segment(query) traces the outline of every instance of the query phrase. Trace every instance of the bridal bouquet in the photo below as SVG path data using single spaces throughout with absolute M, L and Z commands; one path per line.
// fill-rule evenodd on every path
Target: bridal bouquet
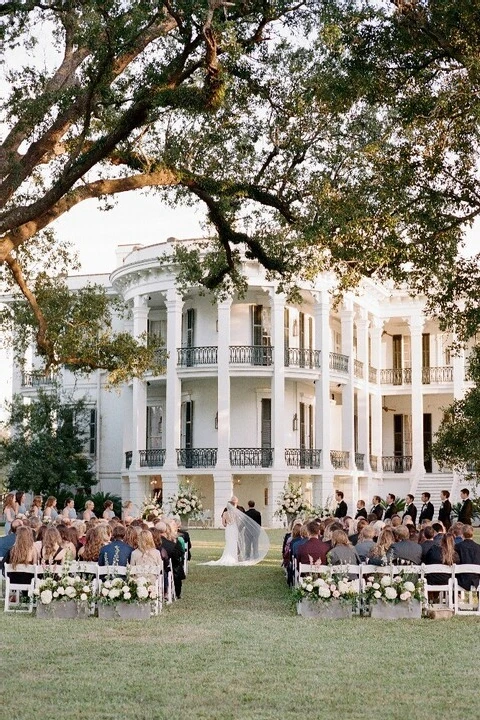
M 193 487 L 189 486 L 183 487 L 181 485 L 177 494 L 169 498 L 170 505 L 172 514 L 182 517 L 196 518 L 202 513 L 203 507 L 200 496 Z

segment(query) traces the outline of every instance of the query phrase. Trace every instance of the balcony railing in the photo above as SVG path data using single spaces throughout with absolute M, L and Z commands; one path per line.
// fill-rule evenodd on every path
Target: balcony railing
M 344 451 L 330 450 L 330 458 L 332 466 L 336 469 L 349 469 L 349 451 Z
M 130 468 L 132 463 L 133 453 L 132 451 L 126 451 L 125 454 L 125 465 L 126 469 L 129 469 Z
M 369 366 L 369 382 L 373 383 L 377 383 L 378 381 L 378 373 L 377 369 L 371 366 Z
M 371 470 L 374 472 L 377 472 L 378 470 L 378 457 L 376 456 L 370 455 L 370 458 L 369 458 Z
M 453 382 L 453 366 L 444 366 L 442 367 L 426 367 L 422 368 L 422 384 L 440 383 L 448 383 Z
M 182 448 L 177 450 L 177 465 L 180 467 L 192 468 L 205 467 L 215 467 L 217 460 L 217 448 Z
M 355 359 L 354 362 L 354 373 L 355 377 L 363 379 L 364 375 L 364 363 L 360 361 Z
M 412 466 L 412 456 L 382 456 L 382 466 L 384 472 L 388 472 L 401 473 L 410 471 Z
M 344 373 L 348 373 L 348 365 L 349 357 L 342 354 L 336 353 L 329 353 L 329 366 L 330 370 L 332 370 Z
M 54 373 L 49 373 L 47 374 L 39 372 L 22 372 L 22 387 L 39 387 L 53 384 L 56 380 Z
M 285 451 L 285 459 L 287 467 L 313 468 L 317 468 L 321 467 L 321 449 L 301 448 L 287 448 Z
M 253 346 L 230 346 L 230 364 L 246 364 L 256 366 L 271 366 L 273 363 L 273 346 Z
M 230 448 L 230 463 L 232 466 L 243 467 L 271 467 L 273 464 L 273 448 Z
M 158 449 L 139 450 L 140 460 L 140 467 L 163 467 L 165 460 L 165 449 L 160 449 L 156 448 Z
M 358 470 L 364 470 L 365 468 L 365 464 L 364 459 L 365 457 L 363 453 L 355 453 L 355 464 Z
M 301 348 L 285 348 L 285 367 L 291 366 L 296 367 L 314 369 L 320 368 L 320 364 L 321 352 L 317 350 Z
M 177 365 L 183 367 L 193 367 L 203 365 L 217 365 L 218 349 L 216 346 L 207 346 L 205 347 L 199 347 L 177 348 Z
M 380 380 L 381 384 L 390 384 L 394 385 L 411 384 L 411 368 L 393 368 L 389 369 L 385 369 L 381 370 L 380 375 Z

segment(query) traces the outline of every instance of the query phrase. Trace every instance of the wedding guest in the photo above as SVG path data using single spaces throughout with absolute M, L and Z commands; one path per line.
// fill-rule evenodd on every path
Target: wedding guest
M 406 494 L 406 502 L 404 512 L 402 519 L 406 517 L 406 516 L 410 516 L 414 525 L 416 524 L 417 514 L 417 509 L 414 503 L 414 496 L 411 494 Z
M 308 538 L 307 524 L 302 523 L 299 528 L 298 532 L 292 533 L 292 538 L 290 544 L 290 556 L 292 559 L 296 557 L 297 549 L 302 545 L 307 542 Z
M 127 500 L 123 506 L 122 518 L 125 525 L 129 525 L 136 518 L 134 510 L 134 505 L 132 501 Z
M 91 500 L 87 500 L 85 503 L 85 508 L 83 514 L 83 520 L 86 522 L 92 519 L 93 519 L 97 518 L 94 512 L 94 502 Z
M 347 503 L 344 500 L 344 494 L 341 490 L 336 490 L 335 494 L 335 498 L 337 503 L 337 506 L 334 513 L 334 518 L 343 518 L 347 515 L 348 509 Z
M 442 523 L 436 522 L 432 524 L 432 528 L 435 534 L 434 535 L 434 543 L 436 544 L 440 544 L 442 537 L 445 533 L 445 529 Z
M 71 497 L 66 500 L 65 506 L 62 512 L 62 519 L 64 520 L 66 519 L 71 521 L 77 519 L 77 515 L 76 511 L 74 507 L 74 499 L 75 498 Z
M 136 549 L 138 546 L 138 532 L 135 526 L 130 525 L 126 528 L 125 541 L 132 549 Z
M 111 565 L 115 563 L 119 566 L 126 566 L 130 561 L 133 550 L 132 546 L 125 541 L 126 529 L 122 524 L 118 524 L 113 528 L 111 540 L 109 543 L 102 547 L 99 557 L 98 563 L 100 566 Z
M 7 535 L 10 531 L 12 523 L 15 519 L 16 515 L 15 506 L 15 496 L 13 493 L 9 493 L 4 500 L 3 509 L 5 521 L 4 531 Z
M 8 552 L 14 544 L 16 537 L 16 533 L 19 528 L 23 527 L 23 523 L 21 519 L 14 519 L 11 524 L 9 533 L 1 537 L 0 538 L 0 571 L 2 571 L 5 563 L 5 558 Z
M 355 548 L 349 543 L 347 534 L 342 530 L 337 530 L 332 533 L 332 549 L 328 552 L 327 557 L 328 563 L 332 565 L 347 564 L 357 565 L 360 561 L 359 557 Z
M 451 566 L 459 562 L 459 556 L 455 548 L 453 537 L 445 534 L 441 538 L 440 544 L 433 544 L 426 554 L 424 561 L 426 565 L 441 564 Z M 449 575 L 442 573 L 430 573 L 427 577 L 428 585 L 443 585 L 448 583 Z
M 392 528 L 394 528 L 400 526 L 402 523 L 402 521 L 399 515 L 393 515 L 391 519 L 391 524 Z
M 86 523 L 81 520 L 77 520 L 73 521 L 72 526 L 75 530 L 77 534 L 78 540 L 78 550 L 85 544 L 86 538 Z
M 115 515 L 113 508 L 113 501 L 109 500 L 106 500 L 104 504 L 104 509 L 102 517 L 107 520 L 109 520 L 116 516 Z
M 447 531 L 451 526 L 451 520 L 452 506 L 450 500 L 450 492 L 447 490 L 442 490 L 440 494 L 441 504 L 439 511 L 438 517 L 438 521 L 442 523 Z
M 15 497 L 15 513 L 18 517 L 19 515 L 26 516 L 27 512 L 25 502 L 25 493 L 22 491 L 17 491 Z
M 327 562 L 327 555 L 331 546 L 320 539 L 321 525 L 315 521 L 310 521 L 306 526 L 307 536 L 307 540 L 296 547 L 293 553 L 299 563 L 320 563 L 325 565 Z
M 475 564 L 480 565 L 480 545 L 473 540 L 473 530 L 472 526 L 468 524 L 463 524 L 463 541 L 455 546 L 461 564 Z M 479 583 L 479 575 L 472 573 L 460 573 L 457 577 L 459 584 L 463 589 L 470 590 L 472 587 L 477 588 Z
M 359 536 L 363 529 L 368 526 L 367 520 L 362 517 L 357 521 L 356 528 L 356 532 L 350 535 L 349 536 L 349 540 L 354 547 L 358 543 Z
M 469 491 L 467 488 L 463 488 L 460 493 L 462 504 L 458 516 L 458 521 L 466 525 L 472 525 L 473 511 L 473 504 L 469 496 Z
M 383 518 L 383 512 L 384 512 L 381 504 L 381 500 L 380 496 L 376 495 L 374 495 L 372 501 L 372 507 L 370 512 L 376 516 L 376 519 L 381 521 Z
M 461 523 L 457 521 L 453 527 L 453 532 L 454 542 L 456 545 L 462 542 L 463 540 L 463 523 Z
M 43 525 L 42 524 L 41 520 L 37 517 L 29 517 L 26 522 L 26 526 L 29 527 L 32 531 L 35 537 L 39 528 Z
M 368 562 L 369 564 L 378 566 L 387 564 L 390 562 L 391 554 L 390 550 L 395 538 L 392 529 L 386 526 L 380 533 L 378 540 L 376 543 L 375 547 L 371 548 L 368 554 Z
M 420 512 L 419 521 L 420 526 L 423 521 L 427 520 L 432 521 L 434 514 L 434 507 L 430 500 L 431 496 L 429 492 L 425 492 L 421 494 L 422 503 L 422 507 Z
M 74 559 L 69 556 L 68 550 L 62 546 L 62 538 L 57 528 L 55 527 L 47 527 L 44 533 L 43 538 L 42 546 L 40 554 L 40 561 L 42 564 L 55 565 L 62 564 L 67 558 Z
M 373 526 L 375 533 L 374 537 L 375 541 L 378 541 L 378 537 L 379 538 L 382 531 L 385 528 L 386 524 L 381 520 L 377 520 L 373 525 Z
M 138 535 L 138 547 L 131 552 L 130 563 L 132 566 L 137 565 L 160 565 L 163 563 L 160 552 L 156 549 L 152 534 L 149 530 L 141 530 Z
M 184 558 L 183 553 L 178 543 L 168 538 L 167 533 L 167 525 L 163 520 L 156 523 L 156 528 L 160 531 L 162 538 L 162 546 L 167 553 L 169 559 L 172 563 L 174 586 L 177 599 L 181 597 L 182 587 L 182 582 L 185 578 L 185 574 L 183 566 Z M 168 570 L 168 564 L 167 567 L 164 566 L 166 573 Z
M 32 503 L 29 510 L 29 517 L 34 517 L 42 520 L 43 516 L 42 505 L 42 497 L 39 495 L 33 497 Z
M 390 549 L 392 554 L 392 561 L 397 564 L 410 564 L 417 565 L 421 564 L 422 558 L 422 549 L 419 544 L 411 541 L 410 538 L 408 528 L 402 525 L 401 525 L 393 529 L 395 540 Z
M 365 505 L 365 501 L 363 500 L 358 500 L 357 503 L 357 511 L 355 517 L 356 521 L 357 519 L 362 518 L 367 519 L 367 511 Z
M 99 524 L 87 531 L 86 540 L 84 547 L 80 549 L 78 555 L 80 560 L 91 562 L 98 562 L 100 553 L 103 547 L 109 542 L 109 538 L 107 534 L 106 526 Z
M 355 546 L 355 548 L 361 562 L 365 562 L 367 558 L 369 551 L 376 545 L 373 539 L 375 531 L 373 527 L 366 525 L 361 531 L 359 535 L 358 541 Z
M 4 559 L 4 564 L 11 564 L 14 569 L 19 565 L 35 565 L 38 561 L 38 557 L 37 550 L 34 544 L 34 539 L 33 534 L 30 528 L 23 526 L 17 529 L 15 535 L 15 541 L 12 547 L 8 550 Z M 32 573 L 18 572 L 9 572 L 9 578 L 14 583 L 29 584 L 33 577 Z
M 397 497 L 393 494 L 389 493 L 386 498 L 386 507 L 383 519 L 385 522 L 388 518 L 391 520 L 394 515 L 397 514 L 397 510 L 395 502 Z
M 46 501 L 45 505 L 43 518 L 49 522 L 54 522 L 58 517 L 58 513 L 56 509 L 57 503 L 57 499 L 53 496 L 49 496 Z
M 429 551 L 434 544 L 434 538 L 435 532 L 431 526 L 427 526 L 420 531 L 419 544 L 421 548 L 422 552 L 422 562 L 425 562 L 426 557 Z
M 57 529 L 61 537 L 62 542 L 61 543 L 62 547 L 66 550 L 71 560 L 76 560 L 77 556 L 77 544 L 72 542 L 68 527 L 62 524 L 57 526 Z

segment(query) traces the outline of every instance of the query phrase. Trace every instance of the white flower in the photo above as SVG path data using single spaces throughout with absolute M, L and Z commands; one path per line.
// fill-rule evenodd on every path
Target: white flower
M 152 585 L 149 589 L 149 596 L 154 599 L 156 599 L 158 596 L 157 589 L 153 586 Z
M 348 592 L 349 590 L 349 586 L 347 582 L 343 581 L 339 581 L 338 585 L 338 589 L 340 593 L 344 594 Z
M 148 584 L 148 580 L 143 576 L 141 576 L 137 578 L 137 585 L 139 586 Z
M 404 591 L 404 592 L 400 594 L 400 600 L 405 601 L 409 600 L 411 596 L 411 592 L 407 591 Z
M 131 599 L 131 595 L 130 591 L 124 593 L 124 599 L 126 600 Z
M 86 593 L 81 593 L 80 598 L 80 600 L 84 601 L 87 600 L 88 597 Z
M 52 601 L 53 596 L 51 591 L 49 590 L 45 590 L 41 592 L 40 597 L 41 603 L 45 605 L 50 604 Z
M 329 598 L 331 596 L 331 592 L 329 588 L 330 587 L 320 587 L 318 590 L 319 597 L 324 598 Z
M 146 587 L 144 586 L 139 586 L 137 589 L 137 595 L 139 599 L 146 599 L 148 596 L 148 591 Z
M 313 585 L 310 583 L 308 583 L 305 587 L 305 588 L 307 592 L 312 592 L 313 590 Z
M 83 591 L 83 593 L 89 593 L 90 591 L 90 586 L 86 585 L 84 585 L 82 589 Z
M 70 586 L 69 586 L 65 589 L 65 593 L 67 596 L 68 597 L 72 599 L 73 598 L 76 596 L 76 591 L 74 587 Z
M 67 576 L 66 581 L 67 586 L 72 586 L 75 584 L 75 580 L 73 577 L 69 576 Z
M 381 597 L 381 592 L 378 590 L 377 589 L 374 593 L 374 597 L 377 599 L 380 599 Z
M 129 586 L 125 584 L 122 588 L 122 592 L 124 593 L 129 592 Z
M 414 583 L 410 581 L 406 581 L 404 584 L 404 589 L 407 591 L 411 592 L 411 593 L 415 591 L 415 587 Z
M 385 597 L 390 600 L 396 599 L 397 595 L 397 591 L 392 587 L 386 587 L 385 592 Z
M 392 582 L 390 576 L 387 575 L 382 577 L 380 582 L 383 587 L 387 587 L 392 585 Z
M 112 583 L 108 580 L 104 582 L 104 587 L 108 589 L 110 589 L 112 587 Z
M 366 588 L 368 588 L 372 587 L 372 583 L 371 582 L 367 582 L 366 584 Z
M 380 589 L 380 584 L 378 582 L 374 582 L 372 585 L 372 587 L 375 591 L 376 590 Z
M 107 587 L 103 587 L 101 591 L 101 594 L 105 597 L 107 597 L 109 594 L 109 589 Z
M 334 590 L 332 593 L 332 597 L 335 598 L 339 598 L 341 594 L 339 591 L 340 590 Z
M 57 589 L 59 595 L 63 595 L 65 594 L 65 590 L 60 584 Z

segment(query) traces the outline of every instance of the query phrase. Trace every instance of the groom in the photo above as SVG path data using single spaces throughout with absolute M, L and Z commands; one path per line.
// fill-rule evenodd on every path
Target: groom
M 246 559 L 258 559 L 258 542 L 260 531 L 261 521 L 262 523 L 261 514 L 255 508 L 255 502 L 252 500 L 248 500 L 248 509 L 245 514 L 251 518 L 255 522 L 255 526 L 252 526 L 252 531 L 246 534 L 245 543 Z

